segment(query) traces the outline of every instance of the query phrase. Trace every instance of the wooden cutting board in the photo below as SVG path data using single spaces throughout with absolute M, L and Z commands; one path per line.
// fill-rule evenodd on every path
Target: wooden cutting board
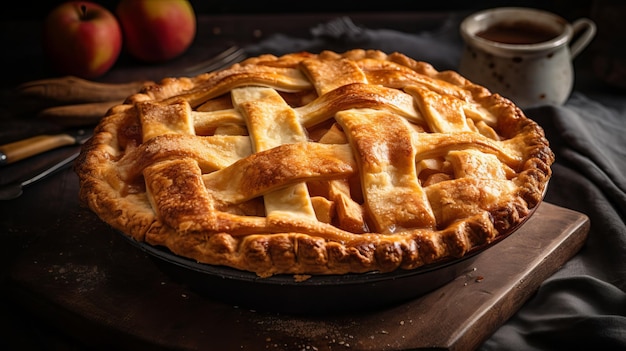
M 173 280 L 159 269 L 155 262 L 101 222 L 86 209 L 73 205 L 57 223 L 51 223 L 51 229 L 28 248 L 10 272 L 10 282 L 15 296 L 20 299 L 35 313 L 87 344 L 120 350 L 148 346 L 182 350 L 203 350 L 207 348 L 223 350 L 411 350 L 418 349 L 469 350 L 477 348 L 525 302 L 544 280 L 551 275 L 580 249 L 586 240 L 590 222 L 585 215 L 544 202 L 529 220 L 517 231 L 493 247 L 478 255 L 467 270 L 446 285 L 411 301 L 379 310 L 354 314 L 329 316 L 294 316 L 278 313 L 255 311 L 211 299 Z

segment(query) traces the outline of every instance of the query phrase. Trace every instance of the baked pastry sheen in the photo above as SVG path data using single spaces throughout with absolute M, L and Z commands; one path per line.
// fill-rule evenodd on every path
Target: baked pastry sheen
M 266 55 L 250 58 L 227 69 L 191 77 L 167 78 L 129 97 L 124 104 L 112 108 L 96 127 L 93 137 L 84 146 L 75 167 L 80 180 L 80 199 L 105 222 L 136 240 L 170 249 L 173 253 L 208 264 L 229 266 L 265 277 L 277 274 L 321 275 L 409 269 L 444 260 L 458 258 L 516 228 L 540 202 L 551 173 L 554 156 L 540 126 L 508 100 L 449 71 L 438 72 L 428 63 L 416 61 L 402 54 L 367 50 L 353 50 L 345 52 L 295 53 L 279 57 Z

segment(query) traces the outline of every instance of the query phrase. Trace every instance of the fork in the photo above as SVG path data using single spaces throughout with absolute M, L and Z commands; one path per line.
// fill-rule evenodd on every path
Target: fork
M 360 35 L 364 32 L 364 29 L 358 26 L 354 23 L 350 17 L 346 16 L 342 16 L 321 24 L 311 29 L 312 34 L 317 37 L 327 37 L 335 39 L 339 39 L 343 37 L 356 37 Z
M 245 50 L 235 45 L 209 59 L 189 67 L 180 72 L 181 74 L 187 76 L 193 76 L 208 72 L 215 71 L 226 68 L 247 58 Z

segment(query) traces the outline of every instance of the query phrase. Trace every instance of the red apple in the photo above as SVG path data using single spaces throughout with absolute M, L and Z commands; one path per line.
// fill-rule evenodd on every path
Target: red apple
M 43 24 L 43 46 L 44 52 L 52 67 L 62 74 L 69 74 L 88 79 L 96 78 L 107 72 L 117 60 L 121 51 L 123 38 L 120 25 L 113 13 L 102 6 L 88 1 L 70 1 L 59 5 L 48 14 Z
M 194 10 L 189 0 L 121 0 L 116 9 L 116 14 L 121 24 L 123 32 L 125 49 L 132 57 L 145 62 L 163 62 L 174 58 L 185 52 L 192 43 L 196 33 L 196 18 Z

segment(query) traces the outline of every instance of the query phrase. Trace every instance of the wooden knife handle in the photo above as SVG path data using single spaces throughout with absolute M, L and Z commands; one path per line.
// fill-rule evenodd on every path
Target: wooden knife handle
M 62 146 L 71 145 L 75 143 L 75 138 L 67 134 L 58 134 L 56 135 L 40 135 L 0 146 L 0 165 L 12 163 L 38 154 Z

